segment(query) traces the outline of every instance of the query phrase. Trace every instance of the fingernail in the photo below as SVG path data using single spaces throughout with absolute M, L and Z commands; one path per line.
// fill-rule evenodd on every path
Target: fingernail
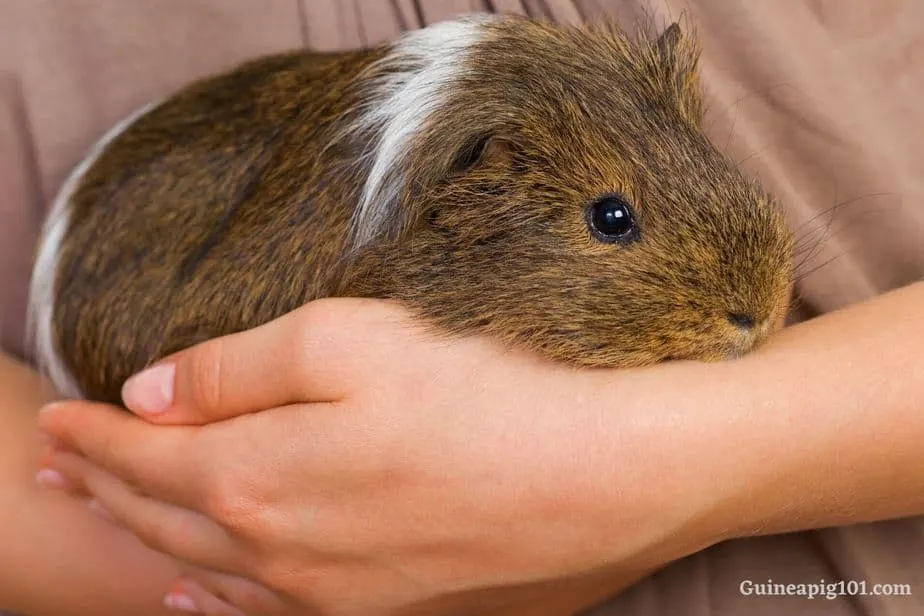
M 44 487 L 54 489 L 65 489 L 70 487 L 70 483 L 59 471 L 52 469 L 46 468 L 38 471 L 36 478 L 37 482 Z
M 155 414 L 165 412 L 172 404 L 174 392 L 174 384 L 176 368 L 174 363 L 165 363 L 156 365 L 143 371 L 128 379 L 123 386 L 122 391 L 123 402 L 130 409 L 138 413 Z
M 192 613 L 198 613 L 199 609 L 193 600 L 189 595 L 182 593 L 170 592 L 164 596 L 163 603 L 167 608 Z
M 115 518 L 114 518 L 110 512 L 95 499 L 90 499 L 87 503 L 88 508 L 94 513 L 100 517 L 110 522 L 116 522 Z
M 55 402 L 49 403 L 42 406 L 39 410 L 39 416 L 47 416 L 53 412 L 62 405 L 62 401 L 57 401 Z

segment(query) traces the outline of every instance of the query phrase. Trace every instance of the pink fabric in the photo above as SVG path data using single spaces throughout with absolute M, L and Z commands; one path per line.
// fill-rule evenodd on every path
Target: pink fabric
M 782 202 L 791 223 L 804 239 L 799 290 L 803 316 L 826 312 L 924 277 L 924 16 L 924 4 L 917 0 L 789 0 L 777 3 L 736 0 L 664 0 L 649 9 L 662 24 L 686 11 L 704 43 L 703 76 L 710 104 L 706 119 L 711 134 L 747 171 L 761 177 Z M 129 2 L 122 0 L 4 0 L 0 9 L 0 342 L 6 351 L 22 355 L 26 289 L 34 242 L 44 212 L 70 168 L 103 131 L 136 107 L 193 79 L 233 65 L 246 58 L 303 45 L 318 49 L 348 48 L 389 39 L 401 31 L 474 9 L 516 12 L 570 22 L 610 15 L 629 25 L 645 12 L 642 0 L 277 0 L 271 3 L 236 0 Z M 798 614 L 898 616 L 924 614 L 924 522 L 913 519 L 872 525 L 730 542 L 680 561 L 636 585 L 595 614 L 640 616 L 660 614 L 776 616 L 784 612 Z M 758 598 L 739 595 L 738 586 L 744 578 L 762 582 L 769 578 L 782 583 L 842 579 L 913 584 L 913 597 L 844 597 L 836 599 Z

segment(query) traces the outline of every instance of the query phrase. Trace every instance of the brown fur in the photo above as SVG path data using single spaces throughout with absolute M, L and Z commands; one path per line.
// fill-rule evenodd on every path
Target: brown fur
M 257 60 L 224 75 L 192 85 L 146 115 L 107 148 L 75 195 L 72 221 L 61 256 L 54 318 L 57 346 L 87 397 L 116 402 L 124 378 L 159 358 L 200 341 L 257 326 L 316 298 L 333 295 L 395 298 L 447 334 L 482 332 L 555 359 L 590 366 L 632 366 L 676 358 L 720 359 L 750 350 L 783 321 L 791 284 L 791 237 L 770 197 L 740 173 L 702 134 L 695 46 L 674 27 L 658 40 L 631 40 L 613 26 L 571 28 L 511 18 L 493 23 L 447 103 L 417 137 L 402 172 L 409 180 L 394 227 L 354 253 L 347 250 L 349 221 L 364 181 L 362 133 L 340 138 L 369 101 L 367 84 L 377 71 L 387 71 L 388 46 L 337 55 L 297 53 Z M 639 220 L 640 240 L 630 245 L 601 244 L 588 231 L 584 211 L 593 198 L 614 191 L 629 197 Z M 461 154 L 486 141 L 485 153 L 470 170 L 453 169 Z M 728 323 L 728 312 L 751 314 L 759 323 L 750 334 Z

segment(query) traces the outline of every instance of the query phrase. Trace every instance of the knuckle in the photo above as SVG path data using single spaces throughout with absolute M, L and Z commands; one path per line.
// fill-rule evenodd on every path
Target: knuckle
M 328 330 L 337 317 L 336 312 L 332 310 L 332 305 L 322 300 L 318 300 L 302 307 L 294 317 L 292 324 L 293 330 L 292 335 L 300 351 L 308 351 L 316 347 L 323 341 L 319 332 Z
M 94 433 L 94 441 L 90 447 L 84 447 L 82 453 L 92 455 L 96 457 L 107 467 L 111 467 L 113 462 L 116 458 L 118 440 L 113 432 L 102 432 Z
M 257 555 L 251 562 L 251 576 L 264 587 L 283 596 L 309 596 L 317 600 L 322 599 L 325 594 L 324 590 L 325 574 L 320 567 L 305 566 L 304 563 L 295 564 L 283 559 L 268 555 Z
M 294 314 L 290 336 L 293 343 L 297 362 L 310 365 L 320 357 L 330 358 L 336 362 L 351 361 L 357 357 L 369 355 L 366 349 L 381 342 L 381 325 L 393 319 L 394 308 L 381 300 L 353 298 L 326 298 L 307 303 Z
M 120 440 L 120 435 L 110 432 L 102 432 L 97 438 L 97 442 L 93 452 L 84 451 L 83 453 L 88 455 L 105 469 L 115 469 L 116 476 L 131 489 L 137 491 L 142 481 L 137 468 L 134 464 L 126 463 L 126 449 L 124 441 Z
M 189 544 L 199 531 L 198 520 L 192 516 L 180 515 L 165 515 L 153 512 L 142 516 L 130 516 L 127 520 L 132 531 L 143 544 L 156 551 L 166 554 L 175 554 Z
M 259 519 L 257 513 L 259 509 L 252 497 L 245 481 L 236 475 L 223 475 L 214 480 L 204 496 L 204 503 L 205 513 L 229 532 L 238 536 L 251 536 L 257 531 L 255 521 Z
M 155 517 L 147 517 L 139 520 L 134 520 L 131 527 L 133 532 L 143 544 L 155 551 L 163 553 L 169 553 L 170 549 L 172 533 L 167 532 L 163 521 Z
M 203 344 L 199 347 L 186 358 L 186 365 L 180 368 L 185 370 L 188 389 L 189 401 L 195 408 L 206 412 L 220 410 L 223 402 L 223 367 L 224 351 L 222 339 L 215 339 Z

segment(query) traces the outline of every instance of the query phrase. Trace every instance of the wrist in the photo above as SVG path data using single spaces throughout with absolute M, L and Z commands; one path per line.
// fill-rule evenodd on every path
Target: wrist
M 730 529 L 721 509 L 740 481 L 737 470 L 729 467 L 717 452 L 722 439 L 700 416 L 730 396 L 733 374 L 726 364 L 678 362 L 640 370 L 594 371 L 582 373 L 581 396 L 573 396 L 572 407 L 579 417 L 562 448 L 582 452 L 583 460 L 578 470 L 581 478 L 569 477 L 570 484 L 584 486 L 577 500 L 597 541 L 596 566 L 617 562 L 642 570 L 654 569 L 727 538 Z
M 924 496 L 920 444 L 924 439 L 921 402 L 924 398 L 924 369 L 918 353 L 922 343 L 920 309 L 924 288 L 918 284 L 784 330 L 765 347 L 741 359 L 723 364 L 726 388 L 724 400 L 701 415 L 707 430 L 715 434 L 713 458 L 724 460 L 725 469 L 713 464 L 713 472 L 722 477 L 716 493 L 722 495 L 714 519 L 725 527 L 723 538 L 786 532 L 875 521 L 924 513 Z

